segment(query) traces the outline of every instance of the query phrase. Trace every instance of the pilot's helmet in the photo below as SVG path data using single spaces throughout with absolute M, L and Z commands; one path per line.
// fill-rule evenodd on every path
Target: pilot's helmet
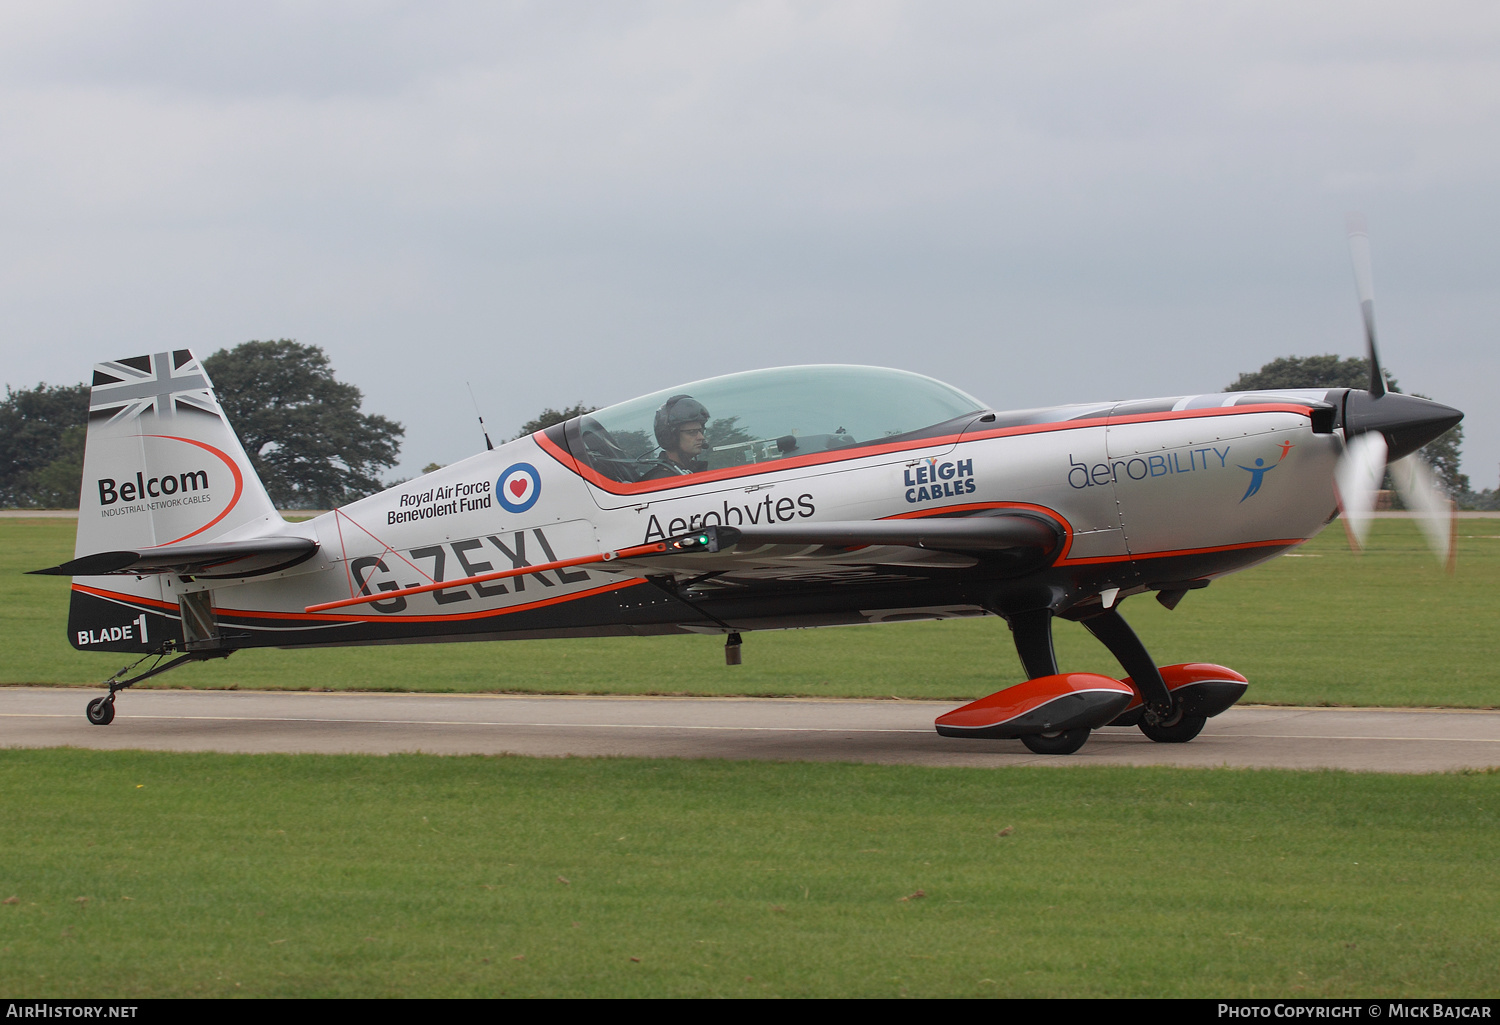
M 700 402 L 686 394 L 680 394 L 671 397 L 656 411 L 654 423 L 654 433 L 657 441 L 664 450 L 677 452 L 678 446 L 677 431 L 684 425 L 690 423 L 700 423 L 706 426 L 711 414 Z

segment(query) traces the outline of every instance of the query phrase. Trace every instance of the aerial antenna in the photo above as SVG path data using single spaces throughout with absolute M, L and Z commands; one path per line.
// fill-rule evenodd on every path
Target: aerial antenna
M 482 432 L 485 438 L 487 450 L 493 450 L 494 447 L 490 439 L 484 424 L 483 418 L 478 406 L 477 401 L 472 390 L 472 386 L 466 380 L 466 388 L 468 388 L 471 398 L 471 402 L 473 402 Z

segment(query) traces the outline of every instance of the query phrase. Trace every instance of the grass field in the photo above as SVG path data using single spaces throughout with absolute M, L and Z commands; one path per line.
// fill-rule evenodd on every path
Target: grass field
M 1500 993 L 1500 875 L 1496 871 L 1500 773 L 1420 777 L 1263 771 L 1134 769 L 945 770 L 858 765 L 495 758 L 197 755 L 57 750 L 0 752 L 0 990 L 11 996 L 317 996 L 1489 996 Z
M 1410 520 L 1377 520 L 1369 552 L 1351 556 L 1337 525 L 1291 555 L 1192 592 L 1173 613 L 1146 597 L 1132 598 L 1123 609 L 1160 664 L 1206 660 L 1237 668 L 1253 681 L 1247 701 L 1296 704 L 1500 706 L 1500 600 L 1493 585 L 1500 576 L 1500 520 L 1459 520 L 1459 564 L 1452 578 L 1440 571 Z M 700 636 L 480 643 L 237 653 L 231 660 L 184 667 L 147 686 L 597 693 L 778 694 L 972 699 L 1024 677 L 1002 620 L 970 620 L 747 634 L 744 666 L 724 667 L 719 639 Z M 73 520 L 0 520 L 0 684 L 94 684 L 121 666 L 123 657 L 75 652 L 66 641 L 67 580 L 20 574 L 72 557 Z M 1058 623 L 1057 644 L 1062 668 L 1118 674 L 1119 668 L 1077 624 Z
M 1065 996 L 1496 997 L 1500 953 L 1499 772 L 1435 776 L 1104 768 L 976 770 L 667 760 L 284 756 L 6 750 L 0 762 L 0 991 L 16 997 L 331 996 Z M 1500 706 L 1495 580 L 1500 522 L 1463 521 L 1459 574 L 1441 575 L 1407 521 L 1378 521 L 1373 552 L 1357 560 L 1329 533 L 1297 553 L 1190 595 L 1174 614 L 1136 598 L 1126 611 L 1162 663 L 1203 659 L 1234 665 L 1252 677 L 1255 701 Z M 1021 678 L 1003 622 L 990 619 L 749 635 L 744 667 L 724 668 L 716 639 L 693 637 L 251 652 L 169 674 L 160 685 L 480 691 L 657 692 L 974 697 Z M 0 679 L 12 683 L 94 684 L 122 659 L 76 652 L 65 643 L 66 581 L 19 574 L 70 556 L 72 522 L 0 520 Z M 1060 624 L 1058 648 L 1065 667 L 1116 672 L 1106 653 L 1073 624 Z

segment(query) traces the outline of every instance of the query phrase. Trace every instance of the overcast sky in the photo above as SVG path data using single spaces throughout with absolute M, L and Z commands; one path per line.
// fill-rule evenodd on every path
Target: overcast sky
M 880 2 L 580 2 L 72 3 L 11 1 L 0 7 L 0 379 L 16 387 L 83 380 L 94 361 L 178 346 L 206 353 L 250 339 L 292 338 L 323 347 L 373 411 L 405 423 L 402 476 L 482 448 L 466 380 L 498 440 L 547 405 L 598 404 L 718 373 L 794 363 L 868 363 L 916 370 L 957 384 L 998 408 L 1215 390 L 1278 355 L 1363 352 L 1344 216 L 1360 209 L 1370 223 L 1383 360 L 1403 385 L 1466 410 L 1465 468 L 1478 488 L 1496 486 L 1500 470 L 1497 214 L 1500 210 L 1500 5 L 1488 2 Z

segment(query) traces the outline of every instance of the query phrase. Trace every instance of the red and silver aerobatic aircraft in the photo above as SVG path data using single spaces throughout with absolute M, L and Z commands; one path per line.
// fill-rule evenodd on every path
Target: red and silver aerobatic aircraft
M 1457 409 L 1386 390 L 1376 353 L 1365 236 L 1352 235 L 1371 372 L 1368 388 L 1208 394 L 998 412 L 960 390 L 914 373 L 848 365 L 756 370 L 673 387 L 572 419 L 304 522 L 288 523 L 275 510 L 193 354 L 183 349 L 99 363 L 94 371 L 75 559 L 42 572 L 73 577 L 68 637 L 78 649 L 134 652 L 157 662 L 130 680 L 122 669 L 86 710 L 91 723 L 110 724 L 118 690 L 184 662 L 227 656 L 235 649 L 693 632 L 726 634 L 726 659 L 737 663 L 744 631 L 992 614 L 1007 620 L 1028 679 L 937 718 L 937 732 L 955 738 L 1018 738 L 1036 753 L 1073 753 L 1104 724 L 1136 725 L 1154 741 L 1185 742 L 1245 693 L 1245 677 L 1207 662 L 1158 667 L 1119 611 L 1125 598 L 1149 592 L 1171 609 L 1190 591 L 1302 544 L 1342 510 L 1354 536 L 1362 532 L 1388 459 L 1410 505 L 1427 507 L 1437 548 L 1451 545 L 1448 508 L 1412 454 L 1462 419 Z M 1127 678 L 1059 671 L 1051 641 L 1054 617 L 1079 621 L 1116 656 Z

